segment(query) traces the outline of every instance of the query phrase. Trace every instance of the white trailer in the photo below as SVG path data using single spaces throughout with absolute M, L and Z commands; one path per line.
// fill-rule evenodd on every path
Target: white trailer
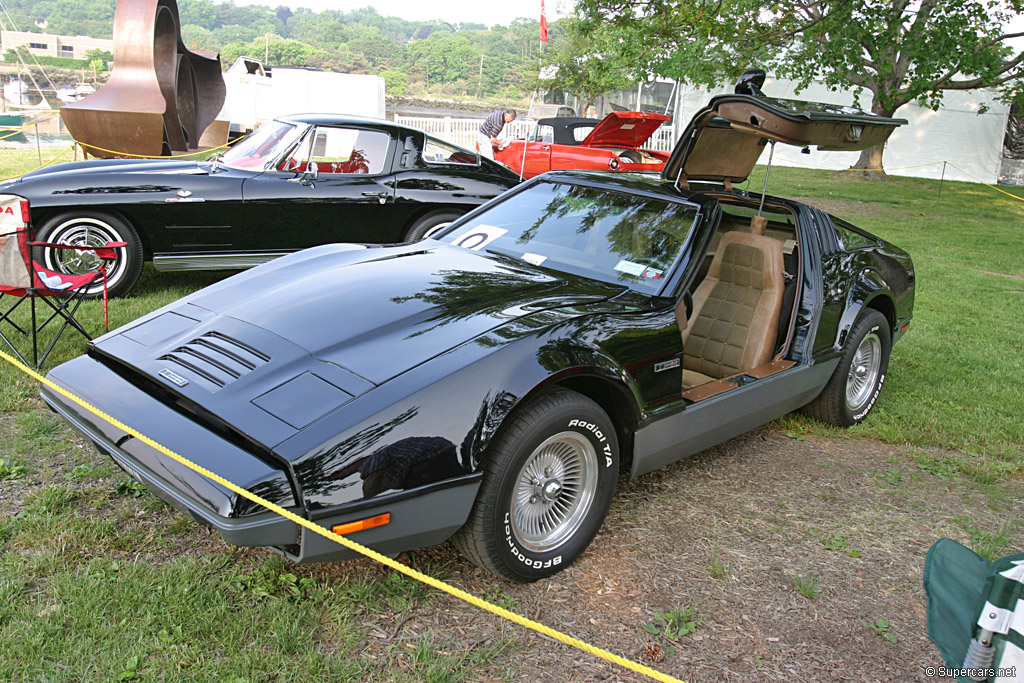
M 241 57 L 224 73 L 226 88 L 225 102 L 218 119 L 229 121 L 231 136 L 247 133 L 265 122 L 284 115 L 302 113 L 330 113 L 372 118 L 385 118 L 385 93 L 384 78 L 373 75 L 335 73 L 299 67 L 266 67 L 257 59 Z

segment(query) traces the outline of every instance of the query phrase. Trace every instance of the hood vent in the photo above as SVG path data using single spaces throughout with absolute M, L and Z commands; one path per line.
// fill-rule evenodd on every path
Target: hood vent
M 164 355 L 159 359 L 174 366 L 176 372 L 180 373 L 185 379 L 194 380 L 210 389 L 218 390 L 247 375 L 270 361 L 270 357 L 239 341 L 217 332 L 209 332 Z

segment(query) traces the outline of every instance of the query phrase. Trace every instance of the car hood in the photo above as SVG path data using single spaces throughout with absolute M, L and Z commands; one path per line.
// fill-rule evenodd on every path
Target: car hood
M 83 174 L 128 173 L 149 173 L 174 175 L 189 174 L 208 174 L 209 164 L 192 160 L 118 159 L 120 160 L 95 159 L 85 161 L 64 163 L 36 170 L 21 176 L 18 180 L 28 180 L 46 177 L 56 177 L 66 173 Z
M 270 447 L 347 402 L 398 375 L 515 318 L 540 310 L 603 301 L 622 292 L 624 287 L 544 270 L 519 261 L 490 256 L 429 240 L 418 244 L 365 249 L 352 245 L 328 245 L 293 254 L 210 286 L 93 342 L 92 353 L 159 384 L 158 392 L 173 394 L 226 424 L 245 425 L 246 436 Z
M 638 148 L 644 144 L 664 122 L 671 120 L 669 116 L 655 113 L 635 112 L 613 112 L 603 119 L 583 141 L 580 145 L 589 147 L 608 146 Z
M 730 94 L 714 97 L 706 107 L 698 111 L 678 141 L 662 173 L 662 179 L 685 182 L 691 180 L 738 183 L 746 180 L 769 140 L 802 147 L 814 146 L 821 150 L 838 151 L 855 151 L 883 144 L 898 126 L 906 124 L 907 120 L 888 118 L 844 106 L 765 97 L 761 95 Z

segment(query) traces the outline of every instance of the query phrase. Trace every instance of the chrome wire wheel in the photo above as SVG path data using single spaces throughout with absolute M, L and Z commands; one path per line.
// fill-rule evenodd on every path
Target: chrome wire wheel
M 99 220 L 88 218 L 77 218 L 58 226 L 51 234 L 51 238 L 54 243 L 91 249 L 101 247 L 109 242 L 121 240 L 120 235 L 107 224 Z M 102 262 L 93 251 L 61 250 L 46 250 L 46 265 L 50 270 L 71 274 L 80 274 L 95 271 Z
M 593 503 L 598 483 L 598 458 L 595 448 L 586 437 L 576 432 L 564 431 L 549 437 L 530 454 L 517 476 L 510 512 L 512 530 L 517 541 L 526 549 L 540 553 L 551 551 L 573 537 L 587 517 Z
M 877 384 L 882 363 L 882 343 L 877 333 L 871 332 L 862 339 L 855 352 L 851 362 L 846 385 L 846 406 L 852 412 L 856 412 L 868 402 Z

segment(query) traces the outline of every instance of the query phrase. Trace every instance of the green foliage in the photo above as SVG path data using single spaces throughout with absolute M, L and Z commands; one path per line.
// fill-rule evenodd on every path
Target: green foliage
M 299 577 L 290 571 L 286 571 L 286 566 L 281 558 L 274 558 L 264 567 L 249 575 L 238 575 L 231 582 L 231 586 L 236 592 L 259 598 L 284 598 L 290 600 L 300 600 L 309 596 L 318 586 L 316 581 L 308 577 Z
M 607 57 L 603 51 L 605 30 L 588 23 L 569 21 L 566 26 L 566 33 L 563 39 L 553 43 L 548 52 L 543 55 L 541 75 L 534 84 L 538 89 L 567 91 L 579 100 L 579 113 L 583 116 L 595 99 L 613 90 L 628 88 L 635 84 L 629 68 L 621 62 Z
M 25 474 L 25 467 L 17 461 L 0 458 L 0 481 L 9 481 L 22 478 Z
M 386 92 L 391 95 L 400 97 L 407 94 L 409 87 L 409 81 L 407 75 L 401 71 L 389 71 L 381 72 L 381 75 L 384 79 Z
M 1014 518 L 1004 519 L 994 533 L 975 526 L 968 518 L 958 517 L 953 520 L 962 526 L 970 536 L 970 546 L 972 550 L 991 562 L 1007 554 L 1011 539 L 1015 537 L 1013 533 L 1018 524 L 1019 520 Z
M 94 60 L 100 60 L 105 65 L 113 62 L 113 54 L 109 51 L 96 48 L 85 51 L 86 60 L 91 63 Z
M 119 496 L 133 497 L 137 498 L 143 496 L 146 492 L 145 486 L 136 480 L 130 478 L 126 478 L 119 482 L 115 490 L 116 494 Z
M 991 87 L 1000 88 L 1006 100 L 1024 94 L 1024 80 L 1019 77 L 1019 51 L 1009 47 L 1003 25 L 1020 10 L 1017 0 L 964 0 L 960 2 L 926 2 L 918 9 L 905 2 L 893 3 L 886 0 L 854 0 L 849 2 L 736 0 L 726 3 L 690 2 L 686 0 L 580 0 L 576 5 L 582 32 L 599 37 L 592 49 L 610 63 L 621 65 L 637 78 L 661 75 L 697 84 L 716 85 L 731 81 L 743 70 L 753 64 L 806 86 L 813 80 L 821 80 L 831 89 L 855 88 L 857 93 L 868 92 L 869 100 L 860 105 L 882 115 L 892 115 L 901 105 L 915 101 L 936 110 L 946 90 Z M 863 151 L 858 168 L 881 167 L 881 147 Z
M 36 514 L 54 514 L 66 511 L 71 508 L 75 500 L 75 494 L 72 490 L 59 486 L 54 485 L 38 491 L 26 497 L 26 509 L 30 512 Z
M 825 590 L 820 586 L 818 578 L 811 574 L 799 574 L 793 577 L 794 586 L 799 594 L 810 600 L 816 600 Z
M 57 57 L 45 55 L 37 55 L 33 54 L 29 57 L 25 56 L 27 49 L 22 52 L 21 60 L 27 64 L 38 64 L 44 66 L 50 66 L 68 69 L 78 69 L 89 68 L 89 60 L 76 59 L 65 57 Z M 5 61 L 9 63 L 17 64 L 19 60 L 18 52 L 13 49 L 8 49 L 5 53 Z
M 694 607 L 687 605 L 681 605 L 674 611 L 659 612 L 655 613 L 653 623 L 645 624 L 643 627 L 646 632 L 661 639 L 663 648 L 668 655 L 674 654 L 676 646 L 679 646 L 681 639 L 694 633 L 701 621 L 699 611 Z
M 811 529 L 809 533 L 813 536 L 818 538 L 825 550 L 832 552 L 842 552 L 850 557 L 857 558 L 861 556 L 861 551 L 860 549 L 849 546 L 848 537 L 846 534 L 837 533 L 837 534 L 819 532 Z
M 413 72 L 424 76 L 428 84 L 450 84 L 469 77 L 479 57 L 468 39 L 460 36 L 443 36 L 432 35 L 427 39 L 414 42 L 407 48 Z
M 890 623 L 887 619 L 879 619 L 874 622 L 861 618 L 861 623 L 870 629 L 874 635 L 881 637 L 890 643 L 894 643 L 898 642 L 898 638 L 889 631 Z

